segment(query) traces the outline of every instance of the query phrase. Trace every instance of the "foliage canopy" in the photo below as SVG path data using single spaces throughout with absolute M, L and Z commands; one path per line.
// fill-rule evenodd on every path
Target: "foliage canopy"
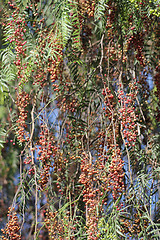
M 1 18 L 1 59 L 0 88 L 0 136 L 0 180 L 2 184 L 0 191 L 1 197 L 2 239 L 73 239 L 101 240 L 109 239 L 113 240 L 124 239 L 159 239 L 160 235 L 159 181 L 160 177 L 160 125 L 160 100 L 160 6 L 158 0 L 151 1 L 129 0 L 48 0 L 44 1 L 34 0 L 17 0 L 10 2 L 2 1 Z M 4 219 L 8 212 L 8 220 Z

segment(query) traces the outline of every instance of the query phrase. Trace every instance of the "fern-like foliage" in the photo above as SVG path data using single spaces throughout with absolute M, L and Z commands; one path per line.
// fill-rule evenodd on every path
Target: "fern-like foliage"
M 104 0 L 100 0 L 96 5 L 94 15 L 95 27 L 96 25 L 95 29 L 95 33 L 96 31 L 100 31 L 101 34 L 104 30 L 106 25 L 106 12 L 110 11 L 109 10 L 109 8 L 107 4 L 108 1 Z

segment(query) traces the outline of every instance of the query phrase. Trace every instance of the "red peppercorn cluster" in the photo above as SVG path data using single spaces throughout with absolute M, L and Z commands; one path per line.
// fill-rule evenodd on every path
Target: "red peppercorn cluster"
M 52 240 L 56 239 L 63 240 L 64 230 L 63 222 L 58 220 L 58 213 L 55 211 L 54 213 L 50 211 L 46 211 L 46 216 L 44 222 L 45 220 L 45 225 L 48 231 L 49 237 L 49 239 L 54 239 Z
M 121 158 L 120 148 L 119 150 L 118 146 L 115 150 L 113 147 L 112 152 L 112 154 L 111 159 L 112 157 L 111 163 L 109 167 L 108 184 L 109 185 L 108 189 L 109 191 L 112 190 L 112 193 L 113 199 L 117 199 L 119 197 L 119 193 L 122 193 L 124 190 L 124 175 L 125 175 L 123 170 L 124 162 Z
M 2 239 L 5 240 L 11 239 L 14 240 L 21 240 L 20 229 L 20 227 L 18 221 L 18 217 L 16 215 L 16 211 L 15 213 L 14 209 L 9 208 L 8 214 L 9 220 L 9 222 L 7 224 L 5 229 L 1 229 L 2 232 L 4 236 L 2 236 Z
M 63 55 L 63 51 L 62 53 L 63 47 L 59 40 L 55 39 L 53 42 L 52 37 L 49 38 L 50 44 L 49 46 L 52 47 L 51 54 L 53 50 L 53 57 L 56 53 L 56 55 L 55 59 L 51 58 L 49 58 L 48 62 L 48 69 L 47 69 L 50 74 L 50 78 L 52 83 L 53 88 L 54 86 L 54 91 L 59 91 L 58 86 L 56 83 L 59 79 L 60 83 L 62 80 L 62 71 Z
M 37 60 L 36 62 L 35 60 L 35 65 L 37 66 L 37 70 L 33 71 L 35 70 L 32 71 L 34 72 L 33 75 L 34 79 L 33 86 L 36 85 L 40 87 L 38 88 L 42 88 L 44 87 L 48 84 L 48 80 L 46 76 L 47 76 L 47 72 L 44 67 L 41 63 L 41 60 Z M 44 100 L 45 102 L 45 97 Z
M 63 113 L 64 112 L 68 111 L 72 113 L 73 112 L 75 112 L 76 108 L 80 105 L 76 102 L 78 102 L 76 98 L 72 96 L 68 98 L 66 98 L 66 97 L 61 100 L 61 98 L 59 99 L 57 105 L 60 109 Z M 65 87 L 64 88 L 65 90 Z
M 74 226 L 70 217 L 70 213 L 66 208 L 65 211 L 63 213 L 63 218 L 60 217 L 58 212 L 56 210 L 54 213 L 50 211 L 46 211 L 45 224 L 46 227 L 48 231 L 49 237 L 49 239 L 53 239 L 53 240 L 57 239 L 58 240 L 62 240 L 67 239 L 67 240 L 71 239 L 72 240 L 76 240 L 76 236 L 74 236 L 74 231 L 77 229 Z M 70 237 L 65 237 L 68 236 Z
M 135 82 L 134 87 L 131 83 L 130 86 L 131 92 L 125 94 L 123 90 L 118 90 L 118 100 L 121 106 L 119 109 L 119 111 L 120 115 L 119 120 L 121 123 L 121 130 L 123 134 L 123 136 L 125 140 L 125 145 L 131 147 L 129 146 L 134 146 L 136 141 L 137 136 L 137 132 L 136 127 L 137 127 L 136 122 L 135 107 L 133 106 L 135 101 L 136 96 L 136 92 L 132 91 L 135 89 L 137 89 L 136 83 Z
M 12 18 L 9 20 L 8 25 L 12 31 L 12 33 L 7 40 L 11 42 L 9 43 L 14 43 L 15 45 L 16 57 L 16 61 L 14 61 L 14 63 L 17 67 L 18 71 L 17 70 L 19 80 L 22 80 L 21 82 L 19 81 L 19 85 L 21 85 L 21 83 L 25 81 L 23 73 L 27 67 L 27 63 L 22 59 L 26 57 L 26 50 L 27 50 L 25 46 L 27 42 L 25 39 L 26 26 L 27 26 L 26 22 L 24 17 L 20 17 L 19 12 L 19 8 L 14 6 L 15 10 L 12 15 Z
M 61 194 L 63 194 L 63 192 L 61 188 L 61 181 L 63 181 L 63 171 L 61 171 L 65 169 L 65 165 L 66 163 L 67 162 L 63 161 L 62 155 L 63 156 L 62 152 L 59 149 L 59 147 L 55 146 L 55 142 L 53 138 L 51 132 L 50 134 L 49 130 L 45 124 L 42 124 L 41 126 L 41 130 L 39 140 L 37 144 L 39 149 L 38 154 L 37 160 L 40 161 L 41 165 L 42 165 L 40 175 L 39 182 L 42 189 L 45 190 L 46 185 L 47 185 L 50 173 L 50 169 L 53 168 L 54 168 L 54 173 L 56 173 L 57 178 L 56 187 Z
M 140 210 L 138 213 L 136 209 L 135 212 L 130 220 L 126 218 L 121 218 L 120 220 L 122 225 L 121 226 L 121 231 L 124 235 L 125 234 L 129 232 L 133 235 L 135 236 L 139 234 L 139 233 L 143 231 L 142 228 L 142 224 L 140 224 L 141 220 L 143 213 L 142 215 L 143 210 L 141 208 L 141 212 Z M 143 228 L 145 228 L 145 229 L 149 226 L 149 222 L 147 218 L 145 219 L 143 219 Z M 140 207 L 140 203 L 136 203 L 139 205 Z
M 27 112 L 26 108 L 28 105 L 30 99 L 28 94 L 25 94 L 27 93 L 23 91 L 18 93 L 17 94 L 17 99 L 16 103 L 18 108 L 19 113 L 19 117 L 17 121 L 16 120 L 18 127 L 18 131 L 17 135 L 18 135 L 17 139 L 22 143 L 29 140 L 29 136 L 27 132 L 26 133 L 26 128 L 27 126 L 25 122 L 26 122 L 28 110 Z
M 34 85 L 36 84 L 40 84 L 41 87 L 46 86 L 50 78 L 54 91 L 60 92 L 58 91 L 60 91 L 58 82 L 61 82 L 62 80 L 62 68 L 63 58 L 63 54 L 62 50 L 63 48 L 62 44 L 60 44 L 58 39 L 54 40 L 52 35 L 48 35 L 46 32 L 45 41 L 44 39 L 44 35 L 42 36 L 40 35 L 39 41 L 39 45 L 37 48 L 37 52 L 38 50 L 39 54 L 37 54 L 37 58 L 36 62 L 35 62 L 38 68 L 37 71 L 35 78 Z M 43 58 L 45 53 L 44 51 L 47 44 L 50 49 L 51 49 L 51 56 L 55 56 L 53 57 L 49 57 L 47 61 L 47 67 L 46 69 L 46 65 L 43 66 Z M 47 76 L 48 73 L 49 79 L 45 76 Z
M 139 61 L 142 66 L 145 66 L 143 51 L 144 41 L 144 34 L 142 33 L 135 33 L 129 38 L 128 45 L 128 50 L 132 49 L 133 51 L 133 47 L 137 52 L 135 56 L 138 61 Z
M 88 17 L 93 17 L 94 15 L 95 5 L 95 1 L 87 0 L 79 0 L 79 4 L 80 10 L 81 15 L 84 16 L 87 14 Z
M 107 142 L 106 139 L 106 133 L 102 131 L 101 133 L 100 131 L 98 143 L 100 145 L 98 148 L 98 160 L 96 163 L 97 169 L 99 169 L 99 173 L 98 177 L 101 183 L 101 191 L 104 193 L 110 190 L 115 201 L 124 190 L 124 176 L 125 174 L 123 170 L 124 162 L 121 157 L 121 152 L 118 146 L 118 144 L 115 145 L 116 140 L 114 135 L 113 132 L 113 128 L 109 128 L 111 129 L 107 129 L 107 130 L 109 137 L 107 137 Z M 106 204 L 105 199 L 105 195 L 102 201 L 102 204 Z M 118 130 L 118 129 L 115 125 L 115 131 L 117 134 Z M 107 150 L 105 150 L 105 146 L 107 143 Z
M 41 162 L 42 167 L 41 169 L 39 182 L 41 186 L 42 189 L 44 190 L 48 182 L 50 168 L 52 167 L 51 160 L 51 158 L 57 154 L 57 149 L 54 145 L 54 143 L 53 139 L 50 135 L 49 131 L 46 125 L 41 125 L 41 130 L 40 134 L 39 141 L 38 145 L 40 145 L 39 148 L 37 160 Z
M 104 104 L 107 106 L 102 109 L 106 112 L 106 118 L 108 115 L 109 120 L 111 120 L 112 116 L 111 112 L 113 111 L 116 104 L 114 97 L 114 96 L 111 91 L 107 86 L 104 90 L 103 88 L 102 94 L 105 98 Z
M 98 220 L 97 209 L 99 209 L 101 192 L 99 186 L 97 186 L 97 182 L 99 178 L 99 171 L 92 165 L 88 156 L 84 153 L 83 154 L 83 158 L 81 162 L 81 174 L 79 180 L 80 183 L 84 186 L 83 195 L 83 201 L 85 202 L 86 210 L 86 224 L 88 227 L 87 231 L 89 240 L 94 240 L 98 239 L 97 236 L 97 226 Z
M 27 42 L 25 39 L 26 25 L 25 18 L 20 15 L 20 13 L 19 8 L 15 6 L 9 2 L 10 5 L 15 9 L 12 15 L 12 18 L 9 20 L 8 25 L 12 30 L 10 35 L 7 40 L 14 44 L 14 48 L 16 52 L 16 59 L 14 62 L 17 68 L 17 76 L 19 91 L 19 93 L 17 93 L 17 99 L 16 103 L 18 107 L 19 113 L 19 117 L 17 121 L 18 129 L 18 140 L 21 142 L 25 142 L 28 138 L 25 128 L 26 128 L 25 120 L 27 119 L 27 112 L 25 109 L 29 103 L 30 98 L 28 94 L 23 90 L 22 89 L 23 85 L 29 80 L 26 77 L 26 69 L 28 64 L 29 63 L 23 60 L 26 56 L 26 48 L 25 46 Z
M 89 26 L 85 23 L 88 22 L 85 20 L 92 18 L 93 18 L 95 10 L 95 1 L 87 0 L 77 0 L 78 4 L 79 12 L 78 16 L 80 24 L 80 28 L 82 32 L 81 33 L 82 47 L 84 48 L 87 46 L 84 46 L 84 41 L 85 41 L 89 42 L 88 41 L 87 37 L 88 38 L 90 39 L 91 30 Z M 85 32 L 82 31 L 84 30 Z M 76 38 L 75 40 L 77 40 Z

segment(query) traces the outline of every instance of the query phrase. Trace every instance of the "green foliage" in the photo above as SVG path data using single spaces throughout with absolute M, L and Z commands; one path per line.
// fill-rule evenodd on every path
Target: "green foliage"
M 10 221 L 2 233 L 8 238 L 21 234 L 24 239 L 67 239 L 102 240 L 109 239 L 113 240 L 126 239 L 158 239 L 160 230 L 159 189 L 160 160 L 159 109 L 160 89 L 158 80 L 160 75 L 159 64 L 159 8 L 158 1 L 120 0 L 111 1 L 107 0 L 92 1 L 88 0 L 21 1 L 17 0 L 12 3 L 5 3 L 3 11 L 3 45 L 1 50 L 0 97 L 0 166 L 1 180 L 3 184 L 0 190 L 9 202 L 15 188 L 10 189 L 7 184 L 13 182 L 12 186 L 17 185 L 15 194 L 10 211 L 10 220 L 17 211 L 18 219 L 13 224 L 18 228 L 10 228 Z M 11 190 L 12 194 L 4 193 Z
M 95 8 L 94 18 L 95 22 L 95 31 L 96 33 L 99 29 L 100 33 L 104 33 L 103 32 L 105 28 L 106 21 L 106 17 L 105 16 L 107 10 L 108 12 L 108 8 L 107 3 L 109 1 L 104 0 L 100 0 L 99 2 L 98 0 L 98 3 Z

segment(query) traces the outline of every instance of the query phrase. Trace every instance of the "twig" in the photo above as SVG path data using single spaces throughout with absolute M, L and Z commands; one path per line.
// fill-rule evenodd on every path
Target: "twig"
M 38 199 L 38 188 L 36 176 L 37 176 L 36 166 L 35 165 L 33 151 L 32 140 L 35 126 L 34 121 L 35 121 L 34 118 L 34 111 L 36 100 L 35 98 L 34 100 L 33 107 L 31 113 L 32 125 L 31 129 L 30 142 L 31 160 L 31 162 L 34 170 L 35 184 L 35 225 L 34 240 L 36 240 L 37 229 L 38 221 L 38 211 L 37 207 Z
M 127 154 L 128 160 L 128 170 L 130 177 L 131 185 L 133 185 L 133 183 L 131 171 L 130 158 L 129 152 L 127 146 L 125 145 L 125 141 L 122 130 L 122 123 L 121 125 L 121 130 L 120 130 L 123 142 L 125 146 Z
M 100 72 L 103 78 L 102 67 L 102 63 L 104 55 L 103 45 L 104 35 L 106 34 L 103 33 L 100 44 L 101 46 L 101 57 L 99 65 L 100 71 Z
M 128 160 L 128 173 L 129 171 L 131 185 L 133 185 L 132 175 L 131 172 L 130 157 L 128 149 L 125 143 L 124 135 L 123 134 L 123 129 L 122 124 L 121 122 L 121 126 L 120 130 L 123 142 L 126 149 Z M 121 82 L 121 87 L 123 90 L 123 84 L 121 80 L 122 75 L 122 71 L 120 71 L 119 80 L 119 86 Z M 122 98 L 121 100 L 121 107 L 123 107 Z
M 146 121 L 141 107 L 137 96 L 136 95 L 136 99 L 140 110 L 144 123 Z

